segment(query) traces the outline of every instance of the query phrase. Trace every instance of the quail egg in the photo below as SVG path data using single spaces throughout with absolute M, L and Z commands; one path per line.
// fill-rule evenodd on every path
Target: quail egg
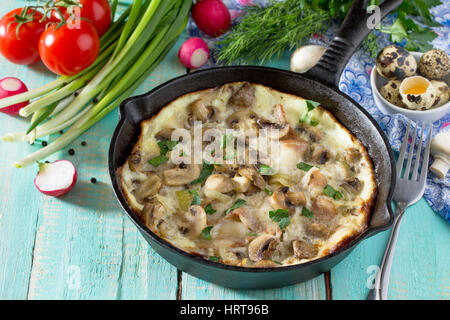
M 416 74 L 417 68 L 417 63 L 414 57 L 406 50 L 398 46 L 390 45 L 381 50 L 378 55 L 376 59 L 376 68 L 379 74 L 389 79 L 400 80 L 406 77 L 412 76 Z
M 423 54 L 420 60 L 419 65 L 419 70 L 421 74 L 429 79 L 436 80 L 441 79 L 447 75 L 450 71 L 450 59 L 447 53 L 441 50 L 437 49 L 433 49 Z
M 434 98 L 432 106 L 433 108 L 441 106 L 447 103 L 450 99 L 450 90 L 448 86 L 445 82 L 441 81 L 431 80 L 431 84 L 433 88 L 433 92 L 432 96 L 433 100 Z
M 400 92 L 403 102 L 407 108 L 414 110 L 426 110 L 431 108 L 434 102 L 434 95 L 435 91 L 430 81 L 424 77 L 418 76 L 412 76 L 404 79 L 400 86 Z
M 380 88 L 380 94 L 389 102 L 397 106 L 401 107 L 405 107 L 403 103 L 399 88 L 400 88 L 401 81 L 399 80 L 390 80 L 390 81 Z

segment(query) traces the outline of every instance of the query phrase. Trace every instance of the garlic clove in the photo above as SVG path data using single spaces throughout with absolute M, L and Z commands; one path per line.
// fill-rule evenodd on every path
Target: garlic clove
M 307 45 L 299 48 L 295 50 L 291 56 L 290 65 L 290 70 L 294 72 L 303 73 L 308 71 L 317 64 L 323 55 L 327 48 L 323 46 L 317 45 Z
M 431 153 L 435 159 L 433 163 L 430 168 L 430 169 L 437 177 L 441 179 L 445 177 L 447 173 L 450 168 L 450 145 L 448 141 L 450 140 L 450 130 L 437 134 L 432 141 L 431 146 Z

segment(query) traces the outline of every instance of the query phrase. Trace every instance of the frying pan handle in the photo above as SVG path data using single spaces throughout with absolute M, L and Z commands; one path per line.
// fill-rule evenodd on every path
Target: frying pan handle
M 368 26 L 368 20 L 373 13 L 367 13 L 367 7 L 370 0 L 355 0 L 346 17 L 340 29 L 317 65 L 305 74 L 306 77 L 323 83 L 328 86 L 337 87 L 342 73 L 348 61 L 356 50 L 372 30 Z M 380 15 L 382 19 L 401 4 L 403 0 L 385 0 L 380 6 Z

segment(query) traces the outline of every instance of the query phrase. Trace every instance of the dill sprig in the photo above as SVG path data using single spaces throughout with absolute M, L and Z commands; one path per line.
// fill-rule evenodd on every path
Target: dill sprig
M 244 63 L 255 62 L 253 63 L 263 64 L 273 57 L 278 57 L 285 52 L 286 49 L 292 50 L 313 34 L 324 32 L 329 26 L 329 16 L 324 10 L 318 9 L 314 9 L 304 0 L 289 0 L 278 2 L 272 0 L 268 7 L 250 6 L 244 9 L 244 17 L 240 23 L 222 40 L 217 43 L 223 47 L 217 55 L 217 61 L 225 64 Z

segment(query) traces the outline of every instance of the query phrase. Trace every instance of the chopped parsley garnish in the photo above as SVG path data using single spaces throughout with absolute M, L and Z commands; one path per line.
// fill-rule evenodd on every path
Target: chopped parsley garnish
M 256 237 L 259 235 L 257 233 L 253 232 L 247 232 L 246 235 L 252 237 Z
M 217 210 L 213 209 L 212 205 L 210 204 L 208 204 L 204 209 L 206 214 L 210 215 L 214 214 Z
M 308 111 L 312 111 L 316 107 L 320 105 L 320 104 L 321 103 L 310 100 L 305 100 Z
M 325 195 L 334 199 L 337 200 L 341 199 L 343 196 L 340 192 L 336 190 L 331 186 L 327 184 L 324 189 L 324 193 Z
M 261 164 L 258 170 L 262 175 L 271 175 L 275 173 L 275 169 L 267 165 Z
M 302 210 L 302 215 L 309 218 L 313 218 L 314 215 L 312 211 L 311 211 L 305 207 L 303 207 Z
M 224 211 L 226 212 L 223 213 L 228 214 L 232 211 L 240 207 L 246 203 L 246 201 L 242 199 L 238 199 L 231 207 Z
M 194 190 L 188 190 L 188 191 L 192 196 L 193 194 L 193 198 L 191 204 L 192 205 L 200 205 L 202 201 L 202 200 L 199 194 L 197 189 L 192 189 Z
M 204 228 L 201 233 L 201 235 L 204 239 L 208 240 L 212 240 L 212 236 L 211 236 L 210 232 L 213 227 L 214 226 L 209 226 L 205 228 Z
M 209 175 L 211 175 L 214 169 L 214 164 L 206 163 L 208 162 L 203 162 L 202 170 L 201 171 L 199 177 L 191 182 L 191 185 L 196 185 L 194 184 L 202 183 L 207 179 Z
M 148 161 L 152 166 L 157 167 L 168 160 L 169 159 L 167 156 L 168 151 L 172 151 L 178 143 L 178 141 L 166 140 L 162 140 L 158 142 L 158 144 L 160 151 L 160 155 L 156 157 L 151 159 Z
M 268 194 L 270 197 L 273 193 L 273 191 L 269 190 L 270 189 L 265 188 L 265 190 L 264 190 L 266 194 Z
M 278 223 L 280 227 L 280 229 L 284 229 L 286 227 L 290 224 L 289 213 L 290 212 L 286 209 L 279 209 L 275 210 L 269 211 L 269 216 L 271 220 Z
M 310 169 L 314 167 L 313 166 L 308 164 L 304 162 L 300 162 L 297 164 L 297 168 L 306 172 L 310 170 Z
M 210 261 L 215 262 L 219 262 L 220 261 L 220 257 L 216 256 L 210 256 L 209 259 Z

